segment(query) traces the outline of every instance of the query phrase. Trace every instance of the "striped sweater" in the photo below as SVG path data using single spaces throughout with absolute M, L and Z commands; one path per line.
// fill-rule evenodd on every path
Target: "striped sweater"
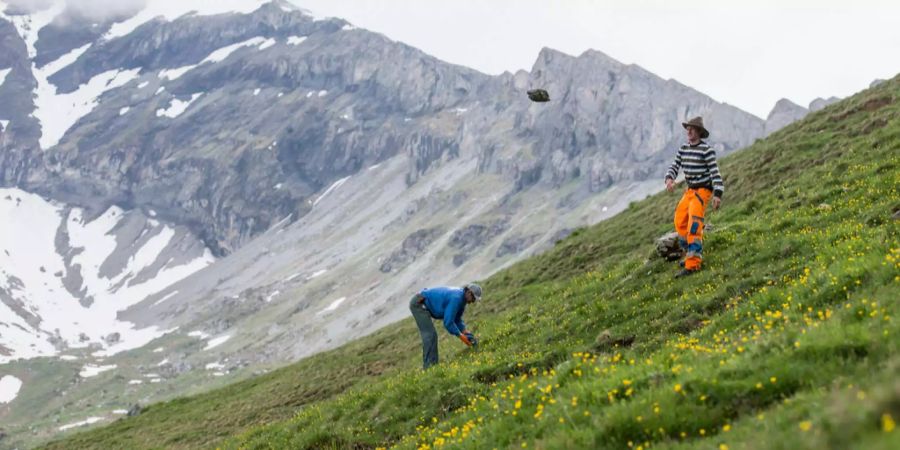
M 697 188 L 704 187 L 713 190 L 714 195 L 721 198 L 724 192 L 724 183 L 719 171 L 714 150 L 706 142 L 701 141 L 695 145 L 683 144 L 677 153 L 674 161 L 666 173 L 666 179 L 676 179 L 679 169 L 683 168 L 686 182 L 690 188 Z

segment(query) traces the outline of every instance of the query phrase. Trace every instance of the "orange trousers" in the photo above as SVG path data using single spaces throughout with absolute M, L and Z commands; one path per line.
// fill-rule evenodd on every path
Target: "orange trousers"
M 702 238 L 704 226 L 705 209 L 713 194 L 711 190 L 704 188 L 693 189 L 687 188 L 684 193 L 676 208 L 674 218 L 675 229 L 679 236 L 681 246 L 686 252 L 684 267 L 688 270 L 699 270 L 702 262 Z

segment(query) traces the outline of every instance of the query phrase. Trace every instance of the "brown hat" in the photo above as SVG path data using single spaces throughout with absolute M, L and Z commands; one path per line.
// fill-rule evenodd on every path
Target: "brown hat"
M 700 132 L 701 138 L 708 138 L 709 132 L 704 126 L 702 117 L 697 116 L 682 124 L 685 129 L 690 126 L 697 128 Z

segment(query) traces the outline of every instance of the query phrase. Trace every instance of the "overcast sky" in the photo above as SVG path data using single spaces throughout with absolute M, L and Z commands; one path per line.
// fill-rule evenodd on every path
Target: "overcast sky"
M 764 118 L 777 100 L 784 96 L 805 107 L 816 97 L 846 96 L 867 87 L 873 79 L 894 77 L 900 70 L 900 0 L 788 0 L 720 1 L 705 0 L 291 0 L 321 15 L 342 17 L 359 26 L 379 32 L 419 48 L 442 59 L 493 74 L 530 68 L 541 48 L 547 46 L 576 56 L 588 48 L 599 50 L 623 62 L 637 64 L 665 78 L 673 78 L 719 100 L 730 103 Z

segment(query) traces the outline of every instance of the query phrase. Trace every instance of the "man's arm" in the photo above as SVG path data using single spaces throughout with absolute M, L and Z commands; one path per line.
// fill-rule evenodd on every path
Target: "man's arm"
M 464 329 L 457 327 L 456 318 L 460 309 L 460 301 L 455 299 L 449 300 L 444 312 L 443 321 L 446 330 L 451 334 L 455 336 L 460 336 L 461 332 Z
M 724 182 L 722 178 L 717 164 L 715 151 L 711 148 L 705 153 L 705 158 L 712 182 L 713 186 L 714 196 L 721 199 L 724 193 Z
M 455 324 L 457 327 L 461 332 L 465 332 L 467 329 L 465 324 L 462 318 L 462 310 L 460 310 L 457 314 L 456 321 L 455 319 Z
M 681 167 L 682 163 L 681 153 L 680 149 L 676 154 L 674 161 L 667 171 L 665 178 L 675 180 Z
M 680 149 L 676 154 L 675 159 L 673 163 L 667 171 L 665 179 L 666 185 L 666 189 L 670 192 L 674 192 L 674 182 L 677 176 L 682 164 L 681 154 Z

